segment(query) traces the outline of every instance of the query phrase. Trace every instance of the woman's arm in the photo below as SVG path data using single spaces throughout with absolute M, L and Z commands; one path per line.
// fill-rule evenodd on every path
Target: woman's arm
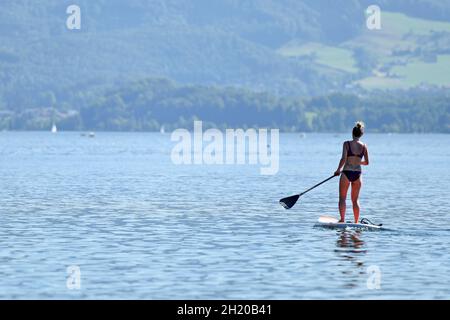
M 364 161 L 361 161 L 361 165 L 365 165 L 365 166 L 369 165 L 369 157 L 367 145 L 365 145 L 364 148 Z
M 342 154 L 341 158 L 339 162 L 338 167 L 334 174 L 336 176 L 340 175 L 341 171 L 341 169 L 344 165 L 346 161 L 347 157 L 346 143 L 343 144 Z

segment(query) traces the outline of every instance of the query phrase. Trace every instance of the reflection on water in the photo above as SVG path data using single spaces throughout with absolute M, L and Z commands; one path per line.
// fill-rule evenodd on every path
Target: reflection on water
M 361 275 L 365 274 L 364 265 L 362 258 L 367 252 L 365 248 L 365 243 L 362 239 L 363 234 L 361 230 L 344 230 L 346 229 L 337 231 L 338 237 L 335 251 L 339 259 L 338 266 L 342 267 L 342 273 L 345 279 L 343 286 L 347 288 L 353 288 L 359 285 Z
M 337 248 L 342 248 L 346 249 L 345 252 L 358 253 L 364 252 L 366 251 L 361 248 L 363 248 L 365 243 L 364 242 L 361 238 L 362 234 L 360 230 L 339 230 L 338 233 L 339 237 L 336 243 Z

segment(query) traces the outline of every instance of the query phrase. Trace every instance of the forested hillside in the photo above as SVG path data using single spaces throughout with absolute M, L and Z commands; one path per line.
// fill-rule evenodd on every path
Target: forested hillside
M 192 96 L 180 96 L 177 90 L 167 90 L 173 96 L 155 100 L 147 99 L 148 91 L 154 92 L 154 80 L 135 95 L 147 97 L 140 100 L 124 100 L 124 111 L 146 108 L 145 119 L 139 124 L 129 122 L 137 115 L 122 115 L 115 106 L 108 103 L 122 92 L 136 91 L 136 83 L 147 83 L 149 79 L 164 78 L 175 82 L 177 88 L 190 88 L 203 96 L 222 96 L 224 110 L 236 110 L 247 105 L 243 96 L 259 97 L 269 109 L 282 108 L 275 114 L 285 114 L 285 118 L 275 120 L 280 127 L 304 130 L 323 130 L 327 127 L 319 123 L 333 112 L 312 107 L 298 122 L 292 121 L 283 101 L 314 101 L 331 95 L 337 91 L 353 97 L 378 95 L 404 105 L 406 99 L 400 92 L 418 93 L 418 99 L 402 107 L 405 113 L 426 102 L 431 118 L 427 125 L 416 123 L 412 115 L 405 124 L 402 117 L 394 117 L 396 125 L 381 122 L 376 126 L 379 130 L 436 131 L 436 115 L 443 111 L 429 111 L 435 99 L 441 99 L 450 86 L 450 37 L 450 1 L 424 0 L 377 1 L 382 10 L 382 30 L 370 31 L 365 27 L 365 8 L 372 2 L 364 0 L 251 0 L 247 1 L 229 0 L 127 0 L 76 0 L 82 11 L 82 30 L 67 30 L 66 25 L 66 8 L 74 2 L 67 0 L 2 0 L 0 14 L 0 124 L 2 129 L 45 129 L 52 121 L 61 121 L 61 127 L 72 128 L 153 130 L 163 123 L 175 125 L 182 119 L 205 116 L 192 101 L 182 110 L 178 104 L 179 100 L 192 100 Z M 260 125 L 271 123 L 273 114 L 258 114 L 257 121 L 240 121 L 246 125 Z M 329 106 L 344 113 L 355 112 L 351 106 Z M 233 119 L 221 120 L 218 116 L 211 121 L 217 124 L 229 123 Z M 152 104 L 163 102 L 165 107 L 156 113 Z M 439 92 L 435 98 L 426 92 Z M 214 103 L 210 109 L 219 112 Z M 341 124 L 331 126 L 339 131 Z M 261 110 L 261 103 L 252 103 Z
M 80 110 L 56 110 L 52 108 L 42 108 L 16 113 L 4 111 L 0 116 L 0 128 L 11 130 L 48 130 L 55 121 L 62 130 L 147 131 L 158 131 L 163 127 L 167 130 L 178 128 L 191 128 L 194 120 L 203 120 L 205 127 L 232 128 L 264 127 L 279 128 L 283 131 L 312 131 L 339 132 L 346 131 L 358 120 L 364 119 L 370 132 L 437 132 L 450 133 L 450 92 L 442 90 L 423 90 L 386 92 L 375 92 L 365 96 L 358 96 L 353 94 L 331 93 L 327 95 L 310 98 L 277 97 L 266 93 L 256 93 L 245 89 L 184 85 L 179 85 L 167 79 L 149 79 L 127 84 L 123 87 L 106 90 L 104 94 L 94 94 Z

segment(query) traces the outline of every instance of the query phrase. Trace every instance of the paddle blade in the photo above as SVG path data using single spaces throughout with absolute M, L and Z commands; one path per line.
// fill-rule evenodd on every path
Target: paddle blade
M 297 201 L 299 199 L 300 195 L 295 195 L 293 196 L 287 197 L 282 199 L 279 201 L 282 206 L 286 209 L 289 209 L 293 207 Z

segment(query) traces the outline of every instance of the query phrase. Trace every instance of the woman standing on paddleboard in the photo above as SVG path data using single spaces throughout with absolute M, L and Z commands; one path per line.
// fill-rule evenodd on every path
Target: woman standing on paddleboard
M 353 140 L 344 142 L 342 154 L 338 167 L 334 174 L 337 176 L 340 175 L 339 190 L 339 202 L 340 222 L 345 222 L 346 202 L 347 194 L 350 184 L 351 186 L 351 197 L 353 208 L 355 223 L 358 223 L 360 211 L 359 203 L 358 199 L 360 190 L 362 185 L 361 166 L 365 165 L 369 165 L 369 156 L 367 147 L 360 139 L 364 133 L 364 122 L 357 122 L 352 131 Z

